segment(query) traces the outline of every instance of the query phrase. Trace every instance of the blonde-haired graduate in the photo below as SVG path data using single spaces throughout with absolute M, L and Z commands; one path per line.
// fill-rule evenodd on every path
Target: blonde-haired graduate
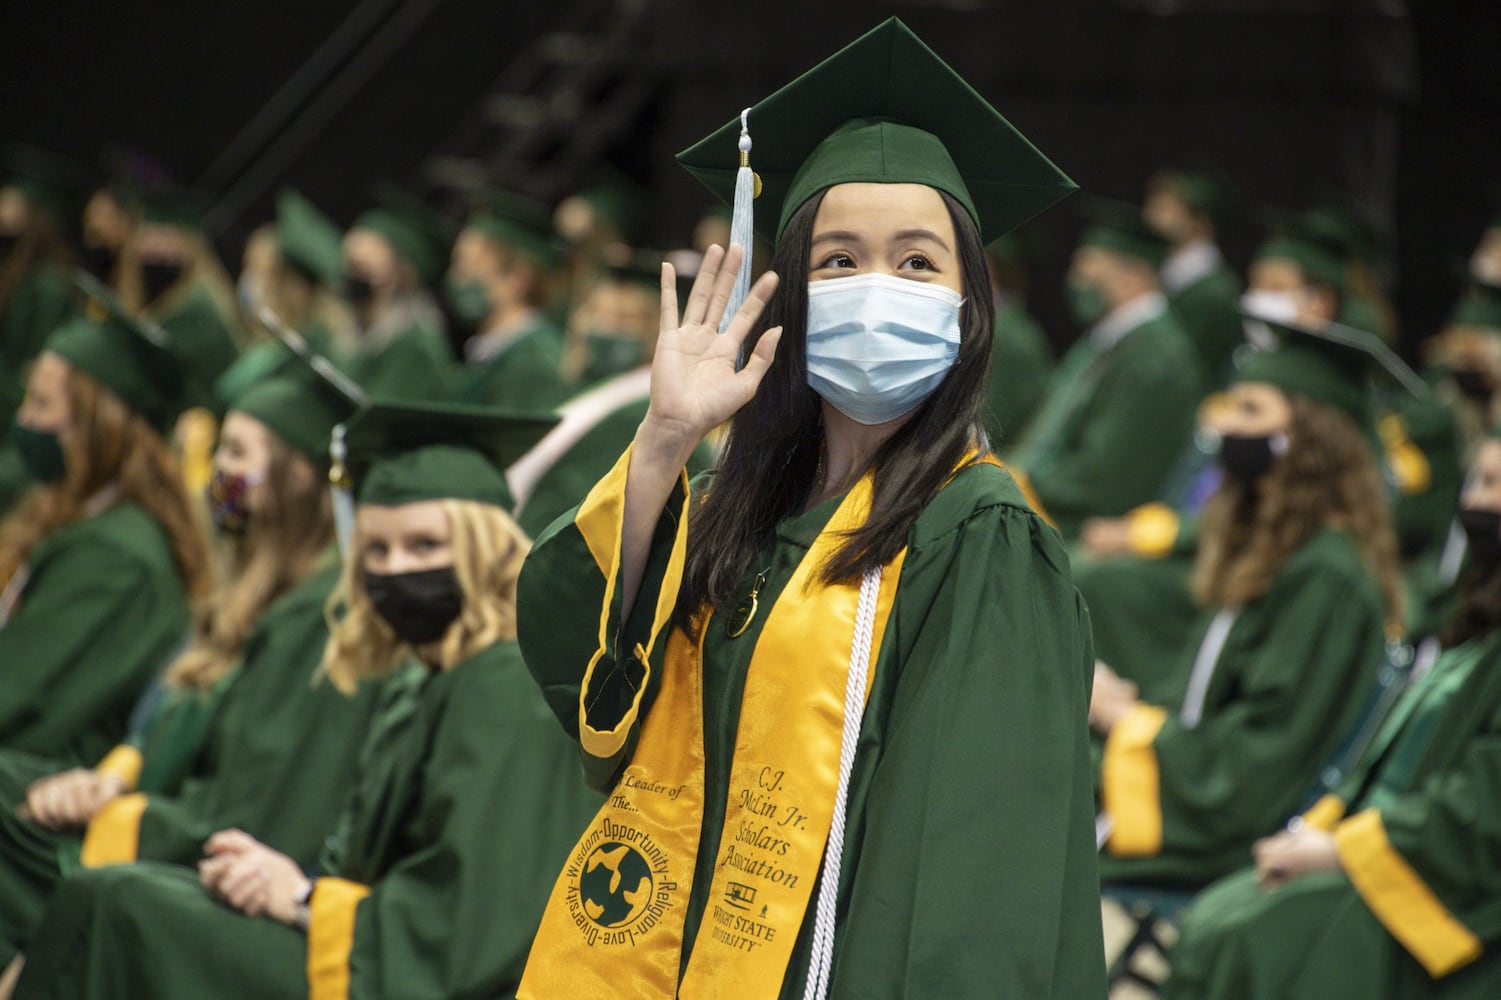
M 246 389 L 230 403 L 215 458 L 209 505 L 228 552 L 231 571 L 224 586 L 198 607 L 192 640 L 167 669 L 163 690 L 133 735 L 92 767 L 63 770 L 54 762 L 13 753 L 0 754 L 0 962 L 8 962 L 27 942 L 59 880 L 76 869 L 148 859 L 194 866 L 209 835 L 228 826 L 247 830 L 284 853 L 312 862 L 339 812 L 377 699 L 371 685 L 349 699 L 318 671 L 328 634 L 323 610 L 339 574 L 328 482 L 330 432 L 355 411 L 357 403 L 300 359 L 286 352 L 280 370 Z
M 166 437 L 186 394 L 189 377 L 163 331 L 142 325 L 102 292 L 90 308 L 96 317 L 71 320 L 51 334 L 30 373 L 27 394 L 11 436 L 29 468 L 34 485 L 0 525 L 0 748 L 57 759 L 62 766 L 94 764 L 125 735 L 128 718 L 138 697 L 184 639 L 190 624 L 189 601 L 207 596 L 213 585 L 209 544 Z
M 575 747 L 559 728 L 524 666 L 516 642 L 516 580 L 529 544 L 506 512 L 511 500 L 500 469 L 550 428 L 555 419 L 511 416 L 477 408 L 376 406 L 349 425 L 349 470 L 358 498 L 353 541 L 334 600 L 342 611 L 328 638 L 325 663 L 333 682 L 351 691 L 361 679 L 389 676 L 352 793 L 316 868 L 310 870 L 240 830 L 222 830 L 209 839 L 198 871 L 143 864 L 85 871 L 62 884 L 37 932 L 16 997 L 346 997 L 384 1000 L 512 996 L 554 874 L 600 799 L 581 782 Z
M 590 779 L 611 795 L 562 866 L 521 986 L 521 997 L 1102 997 L 1105 991 L 1086 712 L 1093 659 L 1087 621 L 1060 540 L 990 453 L 982 422 L 995 322 L 983 243 L 1065 196 L 1074 186 L 899 21 L 891 19 L 751 110 L 680 157 L 721 196 L 734 187 L 742 221 L 759 171 L 762 232 L 777 239 L 772 263 L 738 308 L 728 307 L 745 243 L 709 250 L 680 317 L 671 266 L 661 271 L 662 313 L 647 412 L 627 452 L 575 510 L 545 530 L 521 577 L 522 648 L 561 722 L 578 740 Z M 712 478 L 689 483 L 683 467 L 708 432 L 727 419 L 731 429 Z

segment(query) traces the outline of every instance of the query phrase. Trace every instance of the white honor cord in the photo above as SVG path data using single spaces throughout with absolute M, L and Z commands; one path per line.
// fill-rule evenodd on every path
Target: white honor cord
M 804 996 L 805 1000 L 824 1000 L 827 994 L 835 932 L 835 914 L 843 848 L 849 778 L 861 729 L 871 648 L 874 640 L 874 622 L 882 570 L 878 567 L 867 571 L 862 580 L 847 679 L 836 799 L 823 862 L 823 869 L 817 889 L 816 914 L 809 967 Z

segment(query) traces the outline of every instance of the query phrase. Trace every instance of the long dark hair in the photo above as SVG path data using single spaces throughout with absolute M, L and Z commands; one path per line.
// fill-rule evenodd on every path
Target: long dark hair
M 707 605 L 719 609 L 729 606 L 754 554 L 771 540 L 777 522 L 800 510 L 813 490 L 823 444 L 821 399 L 807 384 L 805 347 L 809 262 L 814 220 L 824 194 L 820 191 L 790 217 L 770 266 L 783 280 L 747 341 L 748 352 L 766 329 L 780 325 L 784 330 L 775 359 L 751 401 L 734 416 L 709 491 L 690 513 L 688 552 L 675 615 L 678 625 L 691 632 L 696 614 Z M 990 373 L 994 318 L 988 272 L 978 229 L 962 205 L 939 191 L 953 222 L 966 301 L 961 311 L 961 340 L 956 361 L 936 390 L 880 448 L 872 461 L 875 472 L 871 511 L 864 525 L 850 532 L 819 573 L 824 582 L 848 581 L 892 559 L 905 545 L 912 523 L 971 448 L 989 449 L 981 418 Z
M 1462 582 L 1459 606 L 1439 636 L 1444 648 L 1451 648 L 1473 639 L 1485 636 L 1501 626 L 1501 563 L 1484 566 L 1474 566 L 1468 570 Z

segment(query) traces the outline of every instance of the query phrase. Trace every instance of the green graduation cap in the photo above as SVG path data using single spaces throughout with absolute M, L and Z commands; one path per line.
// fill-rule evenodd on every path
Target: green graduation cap
M 468 500 L 511 509 L 515 503 L 504 476 L 504 469 L 518 459 L 557 424 L 559 417 L 550 413 L 528 413 L 469 405 L 380 400 L 372 402 L 345 425 L 346 469 L 359 503 L 393 506 L 422 501 L 447 499 Z
M 1263 382 L 1347 413 L 1367 434 L 1374 434 L 1372 391 L 1377 376 L 1415 396 L 1427 396 L 1429 391 L 1421 378 L 1374 335 L 1335 323 L 1319 329 L 1286 323 L 1279 323 L 1248 313 L 1250 319 L 1264 323 L 1274 335 L 1275 345 L 1254 352 L 1240 367 L 1235 376 L 1236 382 Z
M 448 263 L 451 240 L 448 227 L 438 215 L 426 206 L 393 186 L 381 185 L 376 194 L 377 205 L 357 218 L 353 227 L 373 231 L 388 241 L 396 253 L 416 270 L 422 281 L 431 282 L 441 275 Z
M 231 399 L 225 400 L 226 408 L 244 413 L 257 419 L 326 473 L 330 465 L 330 445 L 334 428 L 348 421 L 366 401 L 363 391 L 335 368 L 331 362 L 310 350 L 297 334 L 273 326 L 280 338 L 280 362 L 268 373 Z
M 1231 181 L 1213 167 L 1189 168 L 1169 167 L 1156 173 L 1149 182 L 1149 187 L 1162 186 L 1171 190 L 1194 212 L 1206 217 L 1217 227 L 1223 226 L 1234 215 L 1239 203 L 1239 194 Z
M 632 179 L 607 163 L 595 168 L 585 186 L 576 193 L 593 209 L 596 216 L 613 230 L 619 239 L 631 245 L 637 245 L 645 240 L 650 199 L 646 191 Z
M 956 199 L 975 220 L 985 240 L 994 239 L 1075 191 L 1077 186 L 899 20 L 893 17 L 749 109 L 746 125 L 754 144 L 749 159 L 762 184 L 755 211 L 755 232 L 776 242 L 791 214 L 818 191 L 845 182 L 918 183 L 932 186 Z M 724 201 L 731 203 L 740 159 L 740 115 L 677 156 L 680 163 Z
M 1289 261 L 1299 268 L 1307 281 L 1313 284 L 1327 285 L 1342 292 L 1346 290 L 1348 281 L 1346 264 L 1339 248 L 1316 234 L 1306 232 L 1293 225 L 1269 237 L 1260 247 L 1254 256 L 1255 261 L 1278 259 Z
M 143 191 L 141 197 L 142 219 L 144 225 L 179 229 L 191 232 L 201 232 L 205 209 L 200 199 L 184 190 L 170 186 L 156 189 Z
M 311 202 L 296 192 L 287 189 L 278 196 L 275 234 L 280 254 L 283 260 L 304 273 L 317 283 L 332 286 L 340 280 L 343 268 L 341 240 L 342 234 L 338 227 Z
M 51 334 L 44 347 L 102 384 L 165 435 L 180 413 L 193 385 L 189 372 L 172 348 L 169 335 L 157 325 L 132 316 L 104 286 L 81 272 L 74 279 L 89 300 L 85 316 L 67 322 Z
M 1449 320 L 1449 326 L 1471 326 L 1501 331 L 1501 287 L 1476 282 L 1456 307 Z
M 12 188 L 19 192 L 31 207 L 50 218 L 60 234 L 70 235 L 76 223 L 88 185 L 87 171 L 80 164 L 54 153 L 24 144 L 14 144 L 7 148 L 0 162 L 0 174 L 4 175 L 3 187 Z
M 562 260 L 563 248 L 554 231 L 551 211 L 541 203 L 511 192 L 495 191 L 490 193 L 483 207 L 472 214 L 466 222 L 465 226 L 511 249 L 544 268 L 555 268 Z
M 1085 213 L 1091 222 L 1080 237 L 1079 246 L 1101 248 L 1141 261 L 1155 269 L 1160 267 L 1171 249 L 1169 241 L 1145 225 L 1136 206 L 1095 199 L 1086 204 Z

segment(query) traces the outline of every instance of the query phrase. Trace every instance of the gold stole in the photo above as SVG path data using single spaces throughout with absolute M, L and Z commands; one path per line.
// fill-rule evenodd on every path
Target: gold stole
M 868 515 L 872 482 L 868 474 L 852 489 L 801 561 L 768 616 L 748 669 L 729 787 L 729 800 L 709 897 L 682 986 L 683 997 L 776 997 L 816 883 L 834 808 L 846 682 L 861 584 L 819 584 L 817 571 L 843 540 L 842 533 L 862 525 Z M 634 753 L 607 802 L 577 844 L 556 882 L 517 997 L 607 996 L 657 998 L 676 997 L 686 909 L 694 878 L 704 797 L 704 738 L 701 645 L 675 629 L 668 640 L 659 693 Z M 873 675 L 906 550 L 883 568 L 868 668 Z

